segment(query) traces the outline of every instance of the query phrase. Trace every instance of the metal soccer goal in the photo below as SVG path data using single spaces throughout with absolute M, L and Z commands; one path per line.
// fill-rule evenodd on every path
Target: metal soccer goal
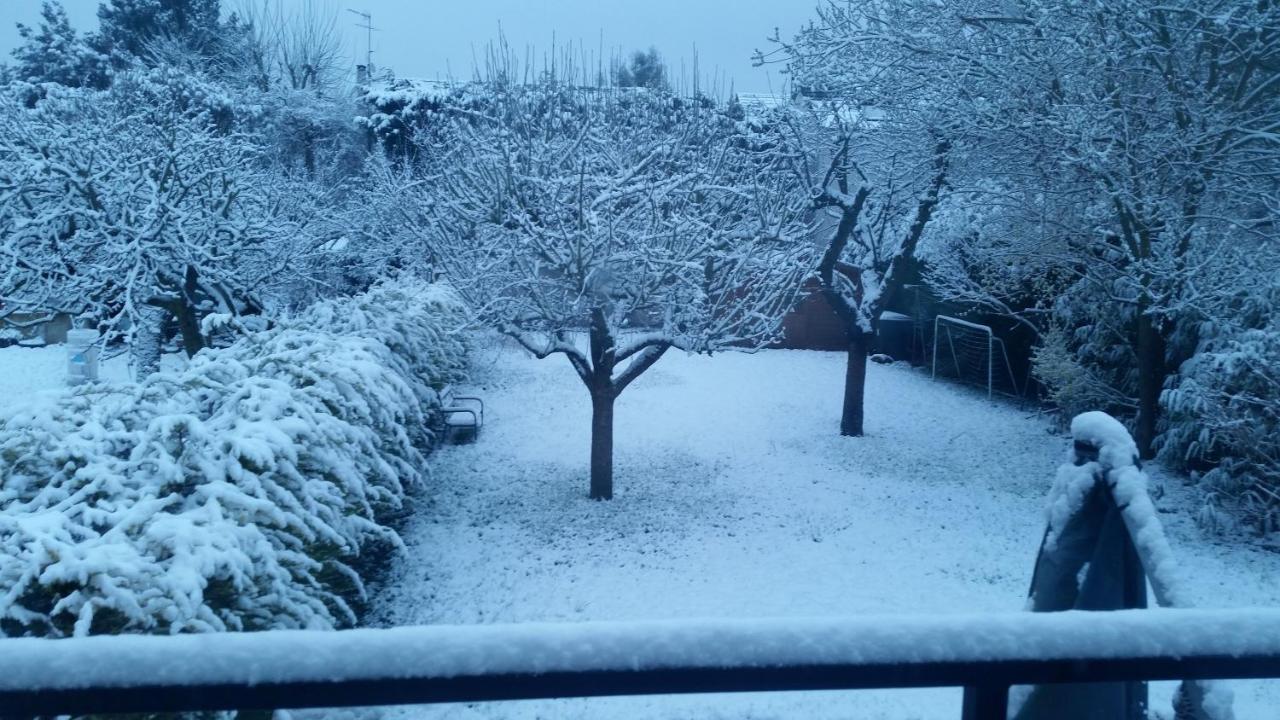
M 946 377 L 951 377 L 965 383 L 981 387 L 986 386 L 989 398 L 997 391 L 1017 397 L 1019 392 L 1004 342 L 993 334 L 991 327 L 948 316 L 940 315 L 935 316 L 932 358 L 932 376 L 935 380 L 940 372 Z M 938 363 L 942 353 L 942 366 Z

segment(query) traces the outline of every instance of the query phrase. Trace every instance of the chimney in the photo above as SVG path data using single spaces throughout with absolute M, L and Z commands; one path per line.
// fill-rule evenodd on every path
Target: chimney
M 367 84 L 369 81 L 369 69 L 367 65 L 361 64 L 356 67 L 357 75 L 357 84 Z

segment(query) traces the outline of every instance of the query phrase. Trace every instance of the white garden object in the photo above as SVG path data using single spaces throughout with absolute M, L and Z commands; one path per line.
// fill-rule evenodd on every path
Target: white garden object
M 944 356 L 942 372 L 965 383 L 986 388 L 988 397 L 992 397 L 996 388 L 1007 375 L 1011 395 L 1017 397 L 1018 390 L 1004 342 L 993 334 L 991 327 L 939 314 L 935 319 L 934 340 L 932 358 L 932 377 L 937 379 L 939 367 L 938 358 L 940 350 Z
M 100 336 L 97 330 L 89 329 L 72 329 L 67 332 L 67 347 L 68 355 L 67 378 L 69 385 L 75 386 L 90 382 L 97 381 L 99 374 L 99 350 L 98 343 Z

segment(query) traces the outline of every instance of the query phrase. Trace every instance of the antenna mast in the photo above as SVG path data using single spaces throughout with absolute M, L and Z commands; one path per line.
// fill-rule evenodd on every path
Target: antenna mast
M 362 23 L 357 23 L 356 27 L 360 29 L 365 29 L 367 37 L 366 44 L 366 65 L 367 71 L 371 76 L 373 71 L 372 58 L 372 32 L 379 29 L 372 26 L 371 20 L 372 18 L 371 13 L 352 9 L 348 9 L 349 12 L 359 17 Z

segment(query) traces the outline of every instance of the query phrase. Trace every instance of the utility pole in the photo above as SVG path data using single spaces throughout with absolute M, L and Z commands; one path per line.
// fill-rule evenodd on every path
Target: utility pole
M 357 23 L 356 27 L 360 29 L 365 29 L 367 37 L 366 46 L 366 70 L 371 77 L 373 70 L 372 59 L 372 49 L 371 45 L 372 37 L 372 31 L 379 30 L 371 25 L 371 13 L 348 9 L 349 12 L 359 17 L 362 23 Z

